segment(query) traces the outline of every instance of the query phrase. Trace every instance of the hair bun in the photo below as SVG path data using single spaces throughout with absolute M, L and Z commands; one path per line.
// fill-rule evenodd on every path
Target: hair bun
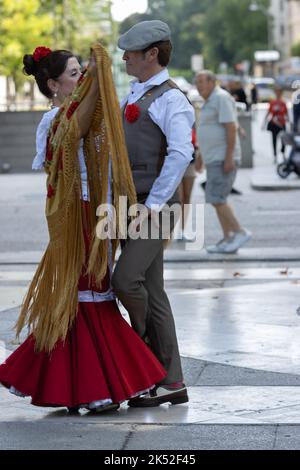
M 35 62 L 32 54 L 28 54 L 24 55 L 23 59 L 24 69 L 23 67 L 24 72 L 28 75 L 35 75 L 37 70 L 37 63 Z

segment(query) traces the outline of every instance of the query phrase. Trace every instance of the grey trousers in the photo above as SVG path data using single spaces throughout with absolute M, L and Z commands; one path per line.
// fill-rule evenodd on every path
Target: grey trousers
M 170 304 L 164 288 L 163 269 L 163 251 L 164 239 L 128 239 L 123 248 L 112 277 L 112 284 L 116 294 L 128 312 L 132 326 L 139 336 L 144 339 L 168 373 L 161 383 L 168 384 L 183 380 L 181 364 L 179 353 L 174 320 Z

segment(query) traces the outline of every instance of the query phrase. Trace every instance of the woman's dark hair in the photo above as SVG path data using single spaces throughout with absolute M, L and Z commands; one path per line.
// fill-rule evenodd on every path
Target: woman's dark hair
M 170 60 L 172 49 L 172 45 L 171 41 L 167 40 L 169 41 L 159 41 L 150 45 L 141 52 L 145 53 L 155 47 L 157 47 L 159 52 L 158 55 L 158 61 L 161 66 L 167 66 Z
M 27 75 L 34 75 L 36 81 L 39 89 L 47 98 L 51 99 L 53 94 L 47 84 L 48 79 L 52 79 L 57 80 L 62 73 L 66 70 L 68 59 L 72 57 L 75 57 L 74 54 L 69 51 L 65 50 L 55 50 L 50 53 L 46 56 L 42 58 L 37 62 L 34 59 L 32 54 L 28 54 L 24 55 L 23 60 L 24 67 L 23 68 L 23 72 Z

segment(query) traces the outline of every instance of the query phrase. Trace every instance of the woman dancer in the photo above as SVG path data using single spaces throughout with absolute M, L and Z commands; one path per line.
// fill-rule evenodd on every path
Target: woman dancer
M 53 109 L 45 114 L 37 130 L 37 153 L 32 168 L 44 168 L 47 174 L 46 215 L 50 241 L 26 295 L 16 327 L 18 336 L 25 325 L 29 328 L 30 335 L 8 358 L 0 367 L 0 382 L 14 394 L 32 397 L 32 404 L 39 406 L 66 407 L 72 412 L 84 407 L 96 412 L 117 409 L 120 403 L 150 388 L 165 376 L 165 371 L 144 343 L 122 317 L 118 309 L 110 283 L 110 277 L 117 241 L 96 238 L 96 210 L 99 205 L 112 201 L 116 210 L 118 223 L 118 196 L 127 196 L 130 204 L 135 202 L 135 193 L 124 143 L 120 113 L 112 78 L 110 60 L 104 48 L 98 44 L 92 48 L 92 56 L 87 70 L 82 74 L 76 57 L 69 51 L 53 51 L 44 47 L 37 47 L 32 55 L 24 55 L 24 72 L 35 77 L 41 92 L 53 101 Z

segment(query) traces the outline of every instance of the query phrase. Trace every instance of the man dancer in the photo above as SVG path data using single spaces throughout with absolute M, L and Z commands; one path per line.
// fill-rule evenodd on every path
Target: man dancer
M 131 83 L 130 93 L 122 103 L 124 130 L 138 201 L 146 205 L 149 224 L 165 206 L 179 201 L 176 190 L 192 158 L 193 148 L 191 141 L 192 129 L 195 118 L 193 108 L 184 95 L 169 78 L 167 67 L 172 49 L 169 26 L 159 20 L 139 22 L 119 38 L 118 46 L 124 50 L 123 59 L 126 63 L 127 74 L 137 77 Z M 184 384 L 173 316 L 168 298 L 164 290 L 163 269 L 163 238 L 136 239 L 129 238 L 124 246 L 113 275 L 112 283 L 118 297 L 129 313 L 132 326 L 135 330 L 149 345 L 167 371 L 167 377 L 149 393 L 130 400 L 128 404 L 135 407 L 157 406 L 163 403 L 179 404 L 188 401 L 187 391 Z

